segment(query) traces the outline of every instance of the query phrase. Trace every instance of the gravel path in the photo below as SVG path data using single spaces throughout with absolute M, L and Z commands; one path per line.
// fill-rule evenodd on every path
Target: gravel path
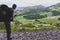
M 12 33 L 11 36 L 12 40 L 60 40 L 60 30 L 54 31 L 56 30 L 52 30 L 48 31 L 38 31 L 26 32 L 25 31 L 23 32 Z M 6 40 L 6 33 L 0 33 L 0 40 Z

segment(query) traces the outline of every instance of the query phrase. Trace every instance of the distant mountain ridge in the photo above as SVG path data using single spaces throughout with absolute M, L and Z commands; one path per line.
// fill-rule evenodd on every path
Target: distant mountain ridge
M 16 10 L 22 10 L 26 7 L 17 7 Z
M 17 7 L 17 10 L 23 10 L 21 11 L 27 13 L 25 14 L 29 13 L 29 14 L 33 13 L 37 13 L 45 11 L 45 12 L 49 12 L 51 7 L 52 8 L 56 9 L 57 8 L 58 8 L 57 11 L 60 9 L 57 7 L 60 7 L 60 3 L 57 3 L 57 4 L 47 7 L 46 7 L 42 5 L 33 6 L 29 7 Z M 53 9 L 51 9 L 51 10 L 52 10 Z
M 29 13 L 36 13 L 41 12 L 45 10 L 46 10 L 46 6 L 45 8 L 43 5 L 39 5 L 37 6 L 27 7 L 23 9 L 25 10 L 29 10 L 28 14 Z
M 29 7 L 17 7 L 16 11 L 17 10 L 23 10 L 25 9 L 34 10 L 32 9 L 37 10 L 35 9 L 40 10 L 38 9 L 42 10 L 44 9 L 45 10 L 47 8 L 54 7 L 52 6 L 59 7 L 60 7 L 60 3 L 58 3 L 53 5 L 52 5 L 48 7 L 46 7 L 42 5 L 33 6 Z
M 29 10 L 32 9 L 38 9 L 36 10 L 42 9 L 40 10 L 47 8 L 45 6 L 41 5 L 37 5 L 37 6 L 25 7 L 17 7 L 16 10 L 18 10 L 29 9 Z

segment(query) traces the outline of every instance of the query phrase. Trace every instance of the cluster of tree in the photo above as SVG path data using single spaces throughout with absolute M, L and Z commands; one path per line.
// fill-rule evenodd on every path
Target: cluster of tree
M 37 14 L 35 15 L 29 15 L 23 16 L 24 18 L 29 19 L 36 19 L 45 18 L 46 16 L 41 15 Z
M 56 11 L 52 11 L 52 16 L 60 15 L 60 12 Z

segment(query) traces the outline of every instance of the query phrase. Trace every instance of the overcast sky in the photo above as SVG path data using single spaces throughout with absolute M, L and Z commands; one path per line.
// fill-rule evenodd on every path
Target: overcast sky
M 49 6 L 57 3 L 60 3 L 60 0 L 0 0 L 0 4 L 6 4 L 11 7 L 13 3 L 14 4 L 17 4 L 17 6 L 24 7 L 30 6 L 39 5 L 41 4 L 45 6 Z

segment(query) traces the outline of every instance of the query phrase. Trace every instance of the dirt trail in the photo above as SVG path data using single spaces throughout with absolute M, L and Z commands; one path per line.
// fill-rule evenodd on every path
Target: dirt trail
M 60 40 L 60 30 L 55 31 L 51 30 L 49 31 L 38 31 L 26 32 L 22 32 L 12 33 L 11 36 L 12 40 Z M 0 33 L 0 40 L 6 40 L 6 33 Z

